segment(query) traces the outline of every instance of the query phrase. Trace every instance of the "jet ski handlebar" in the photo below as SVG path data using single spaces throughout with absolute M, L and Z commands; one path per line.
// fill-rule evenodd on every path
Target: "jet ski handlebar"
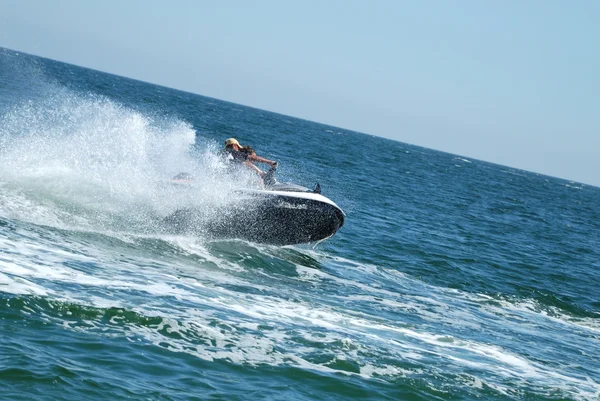
M 279 163 L 275 162 L 271 167 L 265 174 L 263 177 L 263 181 L 266 186 L 270 186 L 274 185 L 277 181 L 275 177 L 275 173 L 277 169 Z

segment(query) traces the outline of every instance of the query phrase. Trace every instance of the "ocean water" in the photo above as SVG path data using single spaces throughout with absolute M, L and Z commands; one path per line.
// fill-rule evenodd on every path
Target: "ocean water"
M 600 400 L 600 188 L 593 187 L 311 122 L 6 50 L 0 48 L 0 400 L 33 400 L 592 400 Z M 310 245 L 275 247 L 235 240 L 219 241 L 203 235 L 179 236 L 164 233 L 162 218 L 185 204 L 207 209 L 231 201 L 231 188 L 251 181 L 224 182 L 217 150 L 230 135 L 254 147 L 259 155 L 280 161 L 279 178 L 308 186 L 320 181 L 324 193 L 347 212 L 346 224 L 334 237 L 314 248 Z M 200 184 L 190 193 L 164 183 L 181 170 L 193 173 Z

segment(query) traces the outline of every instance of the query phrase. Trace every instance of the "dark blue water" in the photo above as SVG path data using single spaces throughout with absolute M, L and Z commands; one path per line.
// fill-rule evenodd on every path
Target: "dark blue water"
M 456 156 L 9 51 L 0 50 L 0 386 L 0 399 L 18 400 L 138 399 L 143 400 L 329 400 L 352 399 L 393 400 L 598 400 L 600 396 L 600 189 L 589 186 Z M 239 241 L 216 241 L 202 235 L 166 235 L 160 219 L 183 205 L 206 209 L 232 201 L 227 188 L 241 183 L 223 182 L 222 162 L 216 155 L 224 139 L 233 136 L 254 147 L 259 155 L 279 161 L 279 178 L 308 186 L 320 181 L 324 194 L 345 209 L 347 220 L 340 232 L 319 246 L 274 247 Z M 165 187 L 164 182 L 182 170 L 193 173 L 200 183 L 191 194 Z

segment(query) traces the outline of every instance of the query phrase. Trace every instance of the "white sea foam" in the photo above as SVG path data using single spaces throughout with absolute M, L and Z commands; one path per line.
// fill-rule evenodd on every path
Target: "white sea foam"
M 423 359 L 438 358 L 451 361 L 454 366 L 479 370 L 481 376 L 471 375 L 470 385 L 477 386 L 483 383 L 500 391 L 509 391 L 510 387 L 504 380 L 519 378 L 534 386 L 561 386 L 570 393 L 580 391 L 582 400 L 599 389 L 598 384 L 591 379 L 583 380 L 558 372 L 495 345 L 482 343 L 439 332 L 430 332 L 424 327 L 407 327 L 400 322 L 386 321 L 353 311 L 314 302 L 286 300 L 276 296 L 240 293 L 226 288 L 226 284 L 245 285 L 265 292 L 269 289 L 227 274 L 227 270 L 210 270 L 210 276 L 180 277 L 176 273 L 182 266 L 164 265 L 158 270 L 139 271 L 138 266 L 148 263 L 142 260 L 125 267 L 105 260 L 106 269 L 84 272 L 63 265 L 64 261 L 87 263 L 89 259 L 74 252 L 53 250 L 32 242 L 20 245 L 18 262 L 2 260 L 0 264 L 0 289 L 6 284 L 9 293 L 38 295 L 99 308 L 121 308 L 133 310 L 145 316 L 160 316 L 162 320 L 158 327 L 150 326 L 128 325 L 122 329 L 118 317 L 107 323 L 92 321 L 82 325 L 75 321 L 65 324 L 68 329 L 87 331 L 96 330 L 108 336 L 124 335 L 134 341 L 145 341 L 172 351 L 189 353 L 205 360 L 227 359 L 233 363 L 283 365 L 292 364 L 304 369 L 328 372 L 338 371 L 326 362 L 314 362 L 310 356 L 320 348 L 297 344 L 295 336 L 323 344 L 325 349 L 336 342 L 340 344 L 328 362 L 348 360 L 358 364 L 361 377 L 409 376 L 421 374 L 425 366 L 415 369 L 406 369 L 397 366 L 374 364 L 371 355 L 386 355 L 400 361 L 410 361 L 421 366 Z M 347 301 L 378 303 L 384 307 L 410 309 L 432 320 L 436 314 L 423 314 L 423 307 L 443 309 L 443 292 L 430 289 L 438 298 L 427 303 L 428 298 L 419 296 L 383 298 L 380 291 L 369 286 L 357 286 L 349 280 L 335 281 L 352 286 L 366 292 L 348 297 Z M 154 302 L 138 305 L 121 296 L 89 296 L 63 285 L 60 295 L 43 286 L 58 282 L 99 289 L 106 293 L 137 292 L 148 294 Z M 210 252 L 200 246 L 191 247 L 205 262 L 211 260 Z M 40 253 L 49 256 L 47 263 L 37 264 L 27 260 Z M 341 280 L 326 272 L 315 270 L 314 276 L 330 280 Z M 180 338 L 167 338 L 161 333 L 162 329 L 178 334 Z M 214 346 L 197 344 L 199 338 L 206 344 L 212 342 Z M 165 299 L 177 300 L 166 306 Z M 218 326 L 212 324 L 216 319 Z
M 20 277 L 9 276 L 9 275 L 0 272 L 0 292 L 18 295 L 29 295 L 48 296 L 51 292 L 44 288 Z
M 100 96 L 77 94 L 66 89 L 49 85 L 44 98 L 16 105 L 8 112 L 0 116 L 0 178 L 3 188 L 0 198 L 0 216 L 58 228 L 99 232 L 109 235 L 122 233 L 142 234 L 152 230 L 160 232 L 161 218 L 182 207 L 193 207 L 209 214 L 213 207 L 231 202 L 232 182 L 252 185 L 256 180 L 250 175 L 239 175 L 233 180 L 222 180 L 224 166 L 212 142 L 204 140 L 202 149 L 196 146 L 196 133 L 188 123 L 175 119 L 141 113 Z M 195 176 L 193 185 L 174 185 L 169 179 L 183 170 Z

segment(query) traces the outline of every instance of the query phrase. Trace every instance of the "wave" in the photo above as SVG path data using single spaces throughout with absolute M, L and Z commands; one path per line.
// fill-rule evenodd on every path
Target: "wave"
M 141 234 L 158 234 L 164 230 L 163 218 L 181 207 L 192 206 L 210 211 L 212 206 L 231 202 L 232 182 L 246 181 L 250 185 L 251 177 L 243 176 L 230 180 L 222 180 L 225 166 L 216 154 L 216 143 L 202 140 L 202 147 L 196 141 L 197 133 L 189 123 L 166 116 L 144 114 L 105 97 L 92 94 L 79 93 L 53 84 L 46 84 L 45 97 L 21 102 L 0 116 L 0 156 L 3 162 L 0 168 L 0 217 L 60 228 L 108 233 L 113 232 L 125 232 Z M 195 176 L 195 185 L 183 189 L 169 180 L 182 170 Z
M 437 378 L 439 382 L 427 382 L 426 388 L 444 388 L 444 381 L 463 384 L 477 393 L 484 387 L 492 396 L 514 394 L 515 386 L 541 395 L 560 387 L 563 394 L 583 399 L 600 390 L 597 383 L 575 374 L 565 366 L 550 364 L 527 344 L 514 338 L 544 339 L 543 343 L 555 346 L 558 354 L 564 342 L 577 350 L 585 346 L 584 338 L 596 335 L 592 319 L 582 318 L 575 322 L 568 316 L 549 316 L 529 299 L 506 299 L 433 286 L 407 274 L 330 255 L 320 251 L 270 247 L 236 242 L 203 243 L 189 238 L 155 239 L 136 238 L 131 245 L 126 242 L 97 247 L 97 236 L 70 236 L 68 245 L 55 237 L 45 240 L 30 232 L 30 237 L 1 238 L 1 244 L 8 254 L 0 258 L 1 312 L 15 321 L 25 315 L 29 321 L 39 320 L 72 333 L 123 338 L 130 342 L 207 361 L 236 366 L 291 368 L 328 375 L 338 374 L 389 383 Z M 566 324 L 577 324 L 577 331 L 560 329 Z M 561 333 L 561 344 L 554 338 L 557 331 Z M 19 224 L 10 223 L 17 231 Z

